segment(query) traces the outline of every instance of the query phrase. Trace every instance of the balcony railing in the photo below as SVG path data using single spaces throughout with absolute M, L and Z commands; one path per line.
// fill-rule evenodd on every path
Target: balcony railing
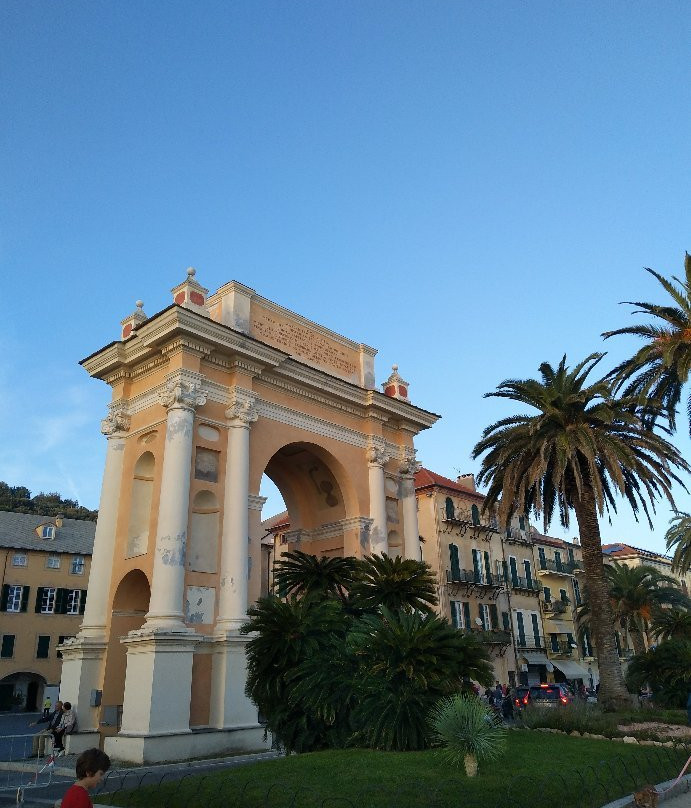
M 504 577 L 492 574 L 488 575 L 479 573 L 474 570 L 461 570 L 456 571 L 448 570 L 446 572 L 447 583 L 462 583 L 493 587 L 502 586 Z
M 507 543 L 514 543 L 519 544 L 532 545 L 532 541 L 527 532 L 517 528 L 507 528 L 505 532 L 504 539 Z
M 521 637 L 519 633 L 517 637 L 517 647 L 521 649 L 530 650 L 544 650 L 545 647 L 543 638 L 530 635 L 530 636 Z
M 572 575 L 583 567 L 582 563 L 577 561 L 571 562 L 556 561 L 551 559 L 541 559 L 539 563 L 539 568 L 538 572 L 543 572 L 568 575 Z
M 543 589 L 540 583 L 532 579 L 528 579 L 524 577 L 509 575 L 508 582 L 512 589 L 523 590 L 537 594 Z
M 567 613 L 570 604 L 568 601 L 558 600 L 546 601 L 542 603 L 542 610 L 545 615 L 563 615 Z
M 510 632 L 496 629 L 489 630 L 473 629 L 461 629 L 462 634 L 475 636 L 481 643 L 495 645 L 509 645 L 511 641 L 511 637 Z

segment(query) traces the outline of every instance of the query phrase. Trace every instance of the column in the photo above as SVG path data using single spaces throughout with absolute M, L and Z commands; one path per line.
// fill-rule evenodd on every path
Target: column
M 124 434 L 129 428 L 129 418 L 125 413 L 123 404 L 119 401 L 116 406 L 112 406 L 108 417 L 102 421 L 101 430 L 107 438 L 106 458 L 89 577 L 89 591 L 83 620 L 78 636 L 105 640 L 105 629 L 107 621 L 111 579 L 124 457 L 125 439 Z
M 126 433 L 130 426 L 124 401 L 111 403 L 109 415 L 101 422 L 101 431 L 107 438 L 107 448 L 89 581 L 89 589 L 84 618 L 77 637 L 68 641 L 63 650 L 60 697 L 72 703 L 77 711 L 79 732 L 68 737 L 69 752 L 78 752 L 98 744 L 99 709 L 90 706 L 92 691 L 101 689 L 106 646 L 106 633 L 111 577 L 116 535 L 116 526 L 122 477 Z
M 247 620 L 249 539 L 249 450 L 250 427 L 257 419 L 255 396 L 249 391 L 234 387 L 231 393 L 231 404 L 226 413 L 229 427 L 225 482 L 219 605 L 217 627 L 225 629 L 237 629 Z
M 163 461 L 159 509 L 150 604 L 145 626 L 183 630 L 183 609 L 186 539 L 188 520 L 191 465 L 194 437 L 194 413 L 196 407 L 206 402 L 206 394 L 200 391 L 200 381 L 188 377 L 198 375 L 180 370 L 168 379 L 165 390 L 160 393 L 160 401 L 167 409 L 166 439 Z
M 231 390 L 230 405 L 226 412 L 229 428 L 226 467 L 222 540 L 219 607 L 214 644 L 210 705 L 210 725 L 219 729 L 254 730 L 259 726 L 257 708 L 245 694 L 247 672 L 245 651 L 249 638 L 239 633 L 239 628 L 247 621 L 249 556 L 249 469 L 250 427 L 257 420 L 256 397 L 251 391 L 234 386 Z
M 417 469 L 414 449 L 407 449 L 401 465 L 401 487 L 404 548 L 404 557 L 416 560 L 421 560 L 421 549 L 419 535 L 417 505 L 414 476 Z
M 367 454 L 369 474 L 370 512 L 372 523 L 370 535 L 370 552 L 379 554 L 388 553 L 388 544 L 384 466 L 390 458 L 385 446 L 383 439 L 372 439 Z

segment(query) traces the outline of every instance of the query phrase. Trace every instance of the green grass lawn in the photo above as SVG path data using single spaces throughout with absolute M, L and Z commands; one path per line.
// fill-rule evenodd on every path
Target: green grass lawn
M 688 755 L 688 750 L 638 746 L 526 731 L 510 731 L 506 755 L 499 761 L 481 765 L 479 776 L 471 780 L 449 766 L 437 752 L 388 753 L 357 749 L 297 755 L 195 778 L 96 797 L 97 803 L 147 808 L 329 808 L 462 808 L 530 808 L 548 803 L 558 808 L 596 808 L 647 783 L 658 782 L 677 775 Z

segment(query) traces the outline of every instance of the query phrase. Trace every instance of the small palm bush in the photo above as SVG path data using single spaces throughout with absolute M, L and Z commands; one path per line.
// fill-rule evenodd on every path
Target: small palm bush
M 440 700 L 431 713 L 430 718 L 434 738 L 442 746 L 442 753 L 451 764 L 457 766 L 464 764 L 467 776 L 474 776 L 477 772 L 478 761 L 493 760 L 501 756 L 505 749 L 507 732 L 501 723 L 501 719 L 496 715 L 476 697 L 457 694 Z

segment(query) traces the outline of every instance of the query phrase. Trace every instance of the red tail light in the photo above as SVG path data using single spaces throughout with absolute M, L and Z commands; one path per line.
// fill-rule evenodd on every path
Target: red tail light
M 526 705 L 528 704 L 528 696 L 526 695 L 523 699 L 523 704 Z
M 568 704 L 568 698 L 564 696 L 562 696 L 561 695 L 560 700 L 563 704 Z

